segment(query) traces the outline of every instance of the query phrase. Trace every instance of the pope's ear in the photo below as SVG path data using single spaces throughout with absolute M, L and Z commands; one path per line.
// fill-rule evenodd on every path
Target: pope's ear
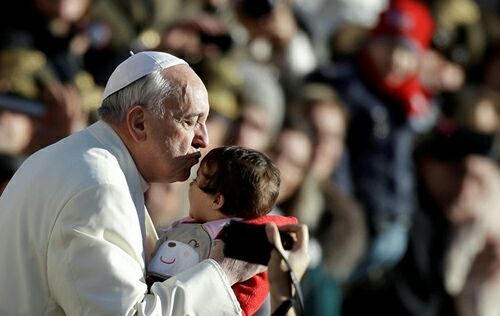
M 222 194 L 218 193 L 216 193 L 213 199 L 212 206 L 215 209 L 220 209 L 224 204 L 224 196 Z
M 146 139 L 145 112 L 143 108 L 139 105 L 135 105 L 127 111 L 126 122 L 127 128 L 131 137 L 137 142 L 142 141 Z

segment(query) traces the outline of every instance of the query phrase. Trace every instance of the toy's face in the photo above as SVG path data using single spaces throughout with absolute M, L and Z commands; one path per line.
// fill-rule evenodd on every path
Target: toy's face
M 188 244 L 178 241 L 168 240 L 161 245 L 151 262 L 148 268 L 149 272 L 152 272 L 166 276 L 171 276 L 177 274 L 194 265 L 200 261 L 199 255 L 194 248 L 197 247 L 197 242 L 193 239 Z

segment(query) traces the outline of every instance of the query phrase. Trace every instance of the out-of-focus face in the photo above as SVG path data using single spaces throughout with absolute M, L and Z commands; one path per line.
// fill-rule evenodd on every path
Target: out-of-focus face
M 422 160 L 420 164 L 421 175 L 425 186 L 432 198 L 443 211 L 444 209 L 446 217 L 451 221 L 459 220 L 466 214 L 454 214 L 450 213 L 452 206 L 456 203 L 462 189 L 465 176 L 465 168 L 463 162 L 448 162 L 430 158 Z
M 198 161 L 200 157 L 200 148 L 205 148 L 208 144 L 208 136 L 205 124 L 209 110 L 208 97 L 207 92 L 201 80 L 189 66 L 179 65 L 166 69 L 172 84 L 180 86 L 181 95 L 177 98 L 173 97 L 167 100 L 165 104 L 166 112 L 165 117 L 161 119 L 146 111 L 145 120 L 148 136 L 146 147 L 146 152 L 141 153 L 141 162 L 136 164 L 141 165 L 141 173 L 148 182 L 165 182 L 186 181 L 190 175 L 190 170 Z
M 489 98 L 484 98 L 478 102 L 473 111 L 471 119 L 471 125 L 480 132 L 493 134 L 500 129 L 500 113 L 498 113 L 493 100 L 487 99 Z
M 397 85 L 402 83 L 411 77 L 417 74 L 420 61 L 419 53 L 416 48 L 413 48 L 405 44 L 400 40 L 388 37 L 380 37 L 372 40 L 368 46 L 368 52 L 375 67 L 377 72 L 383 79 L 387 83 L 391 85 Z
M 312 143 L 305 133 L 297 131 L 284 129 L 286 130 L 281 131 L 270 155 L 280 171 L 281 176 L 280 193 L 279 191 L 278 203 L 288 199 L 300 186 L 310 166 L 312 153 Z
M 22 154 L 27 148 L 31 141 L 34 128 L 32 119 L 26 114 L 5 110 L 0 110 L 0 151 L 9 154 Z
M 75 22 L 82 18 L 88 9 L 91 3 L 91 0 L 35 0 L 35 5 L 36 3 L 38 9 L 45 15 L 52 18 L 60 18 L 69 22 Z
M 330 176 L 336 168 L 344 150 L 344 143 L 346 128 L 346 119 L 341 109 L 330 104 L 320 103 L 316 103 L 311 110 L 311 120 L 317 132 L 318 141 L 315 150 L 312 166 L 312 170 L 316 178 L 320 180 L 324 180 Z
M 206 123 L 208 132 L 210 136 L 210 143 L 208 147 L 202 150 L 202 154 L 204 155 L 210 151 L 211 149 L 225 145 L 228 132 L 230 128 L 231 122 L 227 119 L 223 117 L 219 116 L 215 116 L 209 119 L 208 119 Z M 211 115 L 215 112 L 211 112 L 210 115 Z
M 272 129 L 270 119 L 265 110 L 255 105 L 245 105 L 242 110 L 241 117 L 237 123 L 234 139 L 231 141 L 236 145 L 262 151 L 266 151 L 272 138 Z

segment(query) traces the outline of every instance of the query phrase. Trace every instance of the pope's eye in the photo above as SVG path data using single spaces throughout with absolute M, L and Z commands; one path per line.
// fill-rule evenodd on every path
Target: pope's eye
M 185 120 L 184 123 L 186 125 L 190 127 L 195 126 L 197 124 L 197 120 L 195 119 L 187 119 L 189 120 Z

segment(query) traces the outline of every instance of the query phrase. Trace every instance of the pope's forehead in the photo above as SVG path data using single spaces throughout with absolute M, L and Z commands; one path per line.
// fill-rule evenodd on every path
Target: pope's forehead
M 175 86 L 174 92 L 167 102 L 171 104 L 170 109 L 174 111 L 178 110 L 190 112 L 188 113 L 194 112 L 208 115 L 209 108 L 208 103 L 208 94 L 206 88 L 201 80 L 189 66 L 183 65 L 178 65 L 162 70 L 162 73 L 171 85 Z M 172 107 L 173 103 L 176 105 Z
M 177 87 L 179 93 L 178 97 L 185 98 L 208 98 L 207 90 L 204 84 L 197 74 L 187 65 L 178 65 L 162 70 L 162 74 L 163 74 L 166 80 Z
M 182 64 L 181 64 L 163 69 L 161 72 L 166 79 L 173 84 L 182 85 L 200 85 L 204 87 L 203 83 L 199 77 L 193 70 L 190 66 Z

